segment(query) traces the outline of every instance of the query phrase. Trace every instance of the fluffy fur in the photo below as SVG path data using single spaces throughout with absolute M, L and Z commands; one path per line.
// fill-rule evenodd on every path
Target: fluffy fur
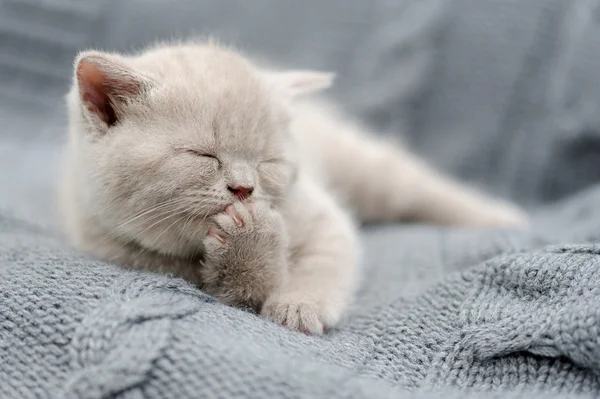
M 73 246 L 104 260 L 131 267 L 172 274 L 187 279 L 228 304 L 256 309 L 265 317 L 293 329 L 318 334 L 341 319 L 356 286 L 359 245 L 351 213 L 361 221 L 395 221 L 414 219 L 435 223 L 470 226 L 522 226 L 526 219 L 517 208 L 482 196 L 435 173 L 412 154 L 374 138 L 327 103 L 304 97 L 308 94 L 330 86 L 332 74 L 307 71 L 274 72 L 261 68 L 232 50 L 211 43 L 154 47 L 133 57 L 86 50 L 76 58 L 73 87 L 68 96 L 70 131 L 60 198 L 65 232 Z

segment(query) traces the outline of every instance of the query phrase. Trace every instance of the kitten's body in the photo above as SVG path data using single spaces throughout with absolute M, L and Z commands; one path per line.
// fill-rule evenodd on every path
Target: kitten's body
M 261 309 L 263 315 L 290 328 L 319 333 L 338 322 L 351 298 L 357 281 L 358 247 L 356 231 L 345 205 L 360 221 L 389 221 L 416 219 L 435 223 L 475 226 L 507 226 L 524 224 L 524 216 L 514 207 L 489 200 L 434 173 L 417 158 L 398 147 L 377 141 L 325 103 L 295 97 L 330 85 L 330 75 L 310 72 L 278 73 L 264 71 L 233 52 L 212 44 L 159 47 L 132 58 L 95 52 L 82 53 L 76 63 L 75 85 L 69 95 L 70 137 L 61 198 L 65 230 L 73 245 L 102 259 L 128 266 L 179 275 L 229 303 Z

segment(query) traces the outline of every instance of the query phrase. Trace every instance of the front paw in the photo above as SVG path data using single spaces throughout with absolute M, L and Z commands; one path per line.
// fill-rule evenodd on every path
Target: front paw
M 284 241 L 284 231 L 282 217 L 275 211 L 270 209 L 269 205 L 263 202 L 257 203 L 247 201 L 243 202 L 237 202 L 228 206 L 223 212 L 213 216 L 206 238 L 204 239 L 205 251 L 209 260 L 219 263 L 233 260 L 228 259 L 236 256 L 243 258 L 245 254 L 257 251 L 260 245 L 265 244 L 267 253 L 272 246 Z
M 206 254 L 210 261 L 219 263 L 222 259 L 235 243 L 238 237 L 248 234 L 253 227 L 254 217 L 252 214 L 254 204 L 251 202 L 237 202 L 226 207 L 224 212 L 218 214 L 213 217 L 206 237 L 204 243 Z
M 303 332 L 309 334 L 320 335 L 329 327 L 333 326 L 340 319 L 340 313 L 319 303 L 300 293 L 293 293 L 281 294 L 277 293 L 267 299 L 261 311 L 261 315 L 266 318 L 289 329 Z
M 224 302 L 236 306 L 253 308 L 258 310 L 270 294 L 281 285 L 287 270 L 285 253 L 287 242 L 282 217 L 266 203 L 255 203 L 246 201 L 230 205 L 221 213 L 213 217 L 207 235 L 204 240 L 205 260 L 202 272 L 204 290 Z

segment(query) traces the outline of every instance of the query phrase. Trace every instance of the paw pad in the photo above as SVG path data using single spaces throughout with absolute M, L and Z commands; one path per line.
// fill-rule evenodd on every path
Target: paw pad
M 210 226 L 208 233 L 208 235 L 215 238 L 220 242 L 224 245 L 227 241 L 226 237 L 220 233 L 218 231 L 215 226 Z

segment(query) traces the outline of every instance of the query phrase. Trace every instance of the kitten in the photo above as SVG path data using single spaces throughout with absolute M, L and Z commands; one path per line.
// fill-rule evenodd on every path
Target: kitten
M 133 56 L 85 51 L 76 58 L 73 88 L 68 95 L 69 139 L 60 200 L 65 231 L 73 246 L 108 262 L 180 276 L 229 304 L 253 308 L 269 319 L 293 329 L 318 334 L 339 322 L 356 288 L 359 245 L 353 219 L 341 203 L 360 221 L 395 221 L 413 219 L 442 224 L 470 226 L 523 226 L 527 219 L 515 206 L 491 200 L 441 176 L 404 149 L 375 139 L 327 103 L 309 99 L 307 95 L 331 86 L 333 74 L 308 71 L 277 72 L 263 69 L 231 50 L 215 44 L 188 44 L 155 47 Z

